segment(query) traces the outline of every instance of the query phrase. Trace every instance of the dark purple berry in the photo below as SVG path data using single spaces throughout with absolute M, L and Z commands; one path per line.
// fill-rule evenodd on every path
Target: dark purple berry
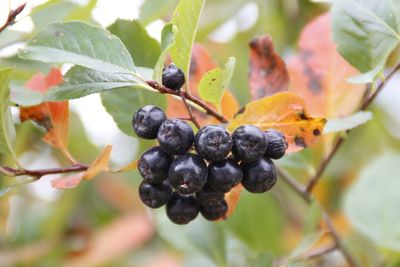
M 225 215 L 228 209 L 228 206 L 225 200 L 222 200 L 222 201 L 209 204 L 210 205 L 200 206 L 200 212 L 205 219 L 212 221 L 225 218 Z
M 138 165 L 138 169 L 145 182 L 150 183 L 160 183 L 168 178 L 168 173 L 170 165 L 173 160 L 173 156 L 170 155 L 164 152 L 161 148 L 156 146 L 150 149 L 143 153 L 139 160 Z
M 168 178 L 171 185 L 178 193 L 183 194 L 192 194 L 198 192 L 203 187 L 207 180 L 208 173 L 207 166 L 203 159 L 199 155 L 193 154 L 188 153 L 186 154 L 177 156 L 170 166 L 169 171 Z
M 148 105 L 136 111 L 133 117 L 132 121 L 132 125 L 135 132 L 139 137 L 146 139 L 153 139 L 157 138 L 157 134 L 161 124 L 165 119 L 166 121 L 166 116 L 164 112 L 159 108 L 152 105 Z
M 224 200 L 224 193 L 222 192 L 217 191 L 213 189 L 207 184 L 200 190 L 200 191 L 196 193 L 197 203 L 198 201 L 199 205 L 205 206 L 209 205 L 213 203 L 218 203 Z
M 210 163 L 208 167 L 208 183 L 214 190 L 222 192 L 228 192 L 235 186 L 240 183 L 243 177 L 243 171 L 235 161 L 231 159 L 224 160 Z
M 235 157 L 243 162 L 249 162 L 257 160 L 261 158 L 264 154 L 267 148 L 268 144 L 264 133 L 260 129 L 255 126 L 251 125 L 242 125 L 236 129 L 232 135 L 233 143 L 232 153 L 233 153 Z
M 201 128 L 197 133 L 195 137 L 195 149 L 198 154 L 207 160 L 211 161 L 215 161 L 224 159 L 230 152 L 232 148 L 232 139 L 230 135 L 223 127 L 214 125 L 209 125 Z
M 168 217 L 173 223 L 182 225 L 188 223 L 196 218 L 199 212 L 199 206 L 196 200 L 193 196 L 186 196 L 180 195 L 174 192 L 166 207 L 166 212 Z
M 162 183 L 158 184 L 150 184 L 143 181 L 140 185 L 139 188 L 139 194 L 140 198 L 145 205 L 153 209 L 158 208 L 166 204 L 170 199 L 172 195 L 172 189 L 166 180 Z
M 185 82 L 185 76 L 182 70 L 172 63 L 168 66 L 163 69 L 162 74 L 162 84 L 166 87 L 170 89 L 178 91 L 182 87 Z
M 158 141 L 161 148 L 166 152 L 173 155 L 183 154 L 187 152 L 192 146 L 194 139 L 194 134 L 192 129 L 189 124 L 183 121 L 178 119 L 172 120 L 167 119 L 162 123 L 158 132 Z
M 268 146 L 265 155 L 266 156 L 272 159 L 279 159 L 283 157 L 288 147 L 288 144 L 284 135 L 279 131 L 272 129 L 270 129 L 265 132 L 265 135 L 268 142 Z
M 259 160 L 247 163 L 241 163 L 242 170 L 244 175 L 242 180 L 242 184 L 246 190 L 252 193 L 262 193 L 267 191 L 271 189 L 275 184 L 277 180 L 277 172 L 275 167 L 273 163 L 269 158 L 264 157 Z

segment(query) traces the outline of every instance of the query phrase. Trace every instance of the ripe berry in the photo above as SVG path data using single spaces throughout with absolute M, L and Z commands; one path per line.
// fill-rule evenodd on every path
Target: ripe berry
M 164 112 L 159 108 L 152 105 L 148 105 L 136 111 L 133 117 L 132 121 L 132 125 L 135 132 L 139 137 L 146 139 L 153 139 L 157 138 L 157 134 L 161 124 L 167 118 Z
M 139 194 L 140 198 L 145 205 L 153 209 L 158 208 L 164 205 L 168 202 L 172 195 L 172 190 L 167 181 L 162 182 L 164 183 L 156 184 L 149 184 L 144 181 L 140 184 L 139 189 Z
M 209 205 L 213 203 L 218 203 L 224 200 L 224 193 L 222 192 L 217 191 L 213 189 L 207 184 L 200 190 L 200 191 L 196 193 L 197 203 L 198 201 L 199 205 L 205 206 Z
M 228 155 L 232 148 L 232 139 L 227 131 L 223 127 L 214 125 L 209 125 L 201 128 L 197 133 L 195 137 L 195 141 L 194 145 L 197 153 L 204 158 L 210 161 L 215 161 L 224 159 Z
M 208 173 L 207 166 L 204 161 L 200 156 L 193 154 L 188 153 L 186 154 L 177 156 L 174 161 L 170 165 L 168 178 L 172 187 L 180 194 L 192 194 L 198 192 L 203 187 L 207 180 Z
M 268 146 L 265 155 L 266 156 L 273 159 L 279 159 L 283 157 L 288 147 L 288 144 L 284 135 L 279 131 L 272 129 L 270 129 L 265 132 L 265 134 L 268 142 Z
M 173 223 L 178 224 L 186 224 L 195 219 L 199 212 L 199 208 L 198 204 L 193 196 L 184 196 L 174 193 L 166 206 L 166 212 L 168 217 Z
M 194 139 L 194 134 L 192 129 L 189 124 L 183 121 L 178 119 L 172 120 L 167 119 L 162 123 L 158 132 L 158 141 L 161 148 L 166 152 L 174 155 L 183 154 L 187 152 L 191 147 L 193 143 Z
M 210 163 L 208 167 L 208 183 L 214 190 L 222 192 L 230 192 L 231 188 L 240 183 L 243 177 L 243 171 L 235 161 L 231 159 L 226 159 L 226 160 L 215 162 Z
M 232 136 L 233 141 L 233 145 L 232 152 L 236 158 L 244 162 L 249 162 L 257 160 L 261 158 L 264 154 L 267 148 L 268 144 L 264 133 L 260 129 L 255 126 L 251 125 L 242 125 L 235 130 Z
M 242 184 L 249 192 L 254 193 L 262 193 L 267 191 L 272 188 L 275 184 L 277 180 L 277 172 L 273 163 L 269 158 L 264 157 L 259 160 L 247 163 L 240 163 L 243 170 L 244 175 L 242 180 Z
M 222 200 L 222 201 L 203 206 L 200 206 L 200 212 L 205 219 L 212 221 L 220 219 L 225 217 L 225 215 L 228 209 L 228 206 L 225 200 Z
M 185 82 L 185 77 L 183 71 L 180 69 L 174 64 L 170 64 L 170 65 L 164 68 L 162 74 L 162 84 L 166 87 L 170 89 L 178 91 L 182 87 Z
M 173 158 L 172 156 L 166 153 L 159 147 L 153 147 L 142 154 L 141 158 L 139 160 L 138 165 L 138 169 L 145 182 L 150 183 L 160 183 L 165 180 L 168 176 L 168 171 Z

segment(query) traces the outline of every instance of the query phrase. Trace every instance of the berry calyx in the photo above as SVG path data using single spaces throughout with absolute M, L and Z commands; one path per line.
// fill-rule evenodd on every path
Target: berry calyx
M 173 223 L 182 225 L 188 223 L 196 218 L 199 212 L 199 206 L 196 200 L 193 196 L 186 196 L 180 195 L 174 192 L 172 196 L 168 202 L 166 206 L 166 212 L 168 217 Z
M 228 192 L 235 186 L 240 183 L 243 177 L 243 171 L 235 161 L 231 159 L 224 160 L 210 163 L 208 167 L 208 183 L 214 190 L 222 192 Z
M 189 124 L 181 120 L 177 119 L 172 120 L 166 119 L 161 125 L 159 129 L 157 137 L 160 147 L 166 152 L 173 155 L 183 154 L 187 152 L 192 146 L 194 139 L 194 134 L 192 129 Z
M 167 179 L 168 175 L 169 168 L 173 158 L 172 156 L 165 152 L 159 147 L 153 147 L 142 154 L 139 160 L 138 165 L 138 169 L 145 182 L 150 183 L 160 183 L 166 179 Z
M 196 193 L 197 203 L 198 201 L 199 205 L 205 206 L 209 205 L 213 203 L 218 203 L 224 200 L 224 193 L 222 192 L 217 191 L 212 188 L 207 184 L 200 190 L 200 191 Z
M 270 129 L 264 132 L 268 142 L 268 146 L 264 156 L 266 156 L 272 159 L 279 159 L 283 157 L 288 147 L 288 144 L 284 135 L 279 131 L 272 129 Z
M 135 132 L 139 137 L 146 139 L 153 139 L 157 138 L 157 134 L 161 124 L 167 118 L 164 112 L 159 108 L 155 106 L 151 105 L 147 105 L 137 110 L 133 116 L 132 121 L 132 125 Z
M 225 215 L 228 209 L 228 206 L 225 200 L 222 200 L 222 201 L 209 204 L 210 205 L 200 206 L 200 212 L 204 218 L 208 220 L 213 221 L 223 218 L 225 218 Z
M 166 87 L 173 90 L 178 91 L 182 87 L 185 82 L 185 76 L 182 70 L 178 68 L 175 64 L 172 63 L 168 66 L 163 68 L 162 75 L 162 84 Z
M 192 194 L 197 192 L 201 190 L 207 180 L 208 173 L 207 166 L 203 159 L 199 155 L 193 154 L 188 153 L 186 154 L 177 156 L 174 161 L 170 165 L 168 178 L 172 187 L 180 194 Z
M 232 148 L 232 139 L 230 135 L 223 127 L 214 125 L 211 125 L 202 127 L 196 134 L 194 144 L 196 152 L 201 156 L 207 160 L 211 161 L 215 161 L 224 159 L 230 152 Z
M 246 190 L 252 193 L 262 193 L 267 191 L 271 189 L 275 184 L 277 180 L 277 172 L 275 167 L 273 163 L 269 158 L 264 157 L 259 160 L 247 163 L 241 163 L 242 170 L 244 175 L 242 180 L 242 184 Z
M 233 145 L 232 152 L 237 159 L 243 162 L 249 162 L 257 160 L 261 158 L 264 154 L 266 150 L 268 145 L 267 140 L 264 133 L 260 129 L 255 126 L 251 125 L 242 125 L 236 129 L 232 135 Z
M 166 204 L 170 199 L 172 195 L 172 189 L 169 185 L 167 181 L 162 182 L 164 183 L 156 184 L 149 184 L 144 181 L 140 184 L 139 189 L 139 196 L 143 203 L 147 206 L 154 209 L 162 206 Z

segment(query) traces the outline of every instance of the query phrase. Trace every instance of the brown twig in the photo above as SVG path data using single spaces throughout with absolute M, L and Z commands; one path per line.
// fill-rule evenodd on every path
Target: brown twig
M 0 167 L 0 173 L 6 176 L 14 177 L 19 176 L 27 175 L 28 176 L 35 177 L 39 179 L 43 176 L 53 174 L 58 174 L 74 172 L 85 171 L 89 168 L 89 166 L 81 164 L 76 164 L 71 166 L 45 169 L 30 170 L 24 169 L 16 169 L 9 167 Z
M 192 112 L 191 108 L 188 104 L 186 100 L 185 93 L 184 91 L 180 91 L 180 95 L 183 102 L 187 110 L 190 117 L 190 119 L 194 125 L 195 125 L 197 129 L 200 129 L 200 126 Z
M 303 254 L 292 258 L 286 259 L 282 259 L 275 261 L 274 261 L 273 265 L 274 267 L 285 266 L 288 262 L 303 261 L 315 259 L 321 257 L 337 250 L 337 246 L 334 242 L 333 244 L 323 247 L 314 249 Z
M 307 192 L 311 193 L 312 191 L 318 183 L 326 169 L 344 142 L 346 137 L 340 136 L 336 141 L 332 149 L 325 159 L 321 163 L 318 168 L 314 176 L 310 179 L 308 184 L 306 187 Z M 359 111 L 365 111 L 376 98 L 383 89 L 387 83 L 400 68 L 400 63 L 395 66 L 385 78 L 380 82 L 375 91 L 372 95 L 366 98 L 364 102 L 360 105 Z M 348 135 L 352 130 L 347 130 L 345 135 Z
M 15 22 L 16 17 L 23 11 L 26 5 L 26 3 L 23 4 L 15 9 L 10 11 L 8 15 L 7 20 L 4 25 L 0 27 L 0 34 L 3 31 L 9 26 L 13 25 Z

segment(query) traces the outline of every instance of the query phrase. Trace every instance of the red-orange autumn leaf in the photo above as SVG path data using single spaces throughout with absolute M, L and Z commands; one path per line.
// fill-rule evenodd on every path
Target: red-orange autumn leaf
M 35 106 L 27 107 L 20 107 L 20 118 L 21 122 L 28 120 L 32 120 L 44 127 L 47 131 L 46 135 L 43 138 L 43 140 L 56 148 L 61 150 L 70 160 L 71 158 L 67 149 L 69 129 L 69 104 L 67 100 L 62 102 L 46 102 Z M 62 83 L 63 79 L 60 70 L 52 68 L 47 76 L 40 73 L 33 76 L 31 80 L 26 83 L 26 87 L 38 92 L 43 93 L 47 91 L 51 87 Z
M 275 52 L 272 39 L 269 35 L 264 35 L 253 39 L 250 43 L 250 63 L 249 82 L 252 99 L 259 99 L 279 92 L 286 91 L 289 85 L 289 76 L 286 67 L 286 65 L 282 58 Z
M 346 62 L 336 50 L 336 46 L 332 40 L 331 35 L 331 24 L 330 14 L 327 13 L 318 17 L 309 23 L 303 30 L 300 36 L 299 43 L 299 53 L 289 59 L 288 64 L 288 69 L 291 81 L 290 85 L 290 89 L 305 99 L 308 108 L 310 113 L 315 116 L 332 117 L 339 117 L 351 114 L 359 103 L 364 93 L 365 86 L 351 84 L 346 81 L 347 78 L 358 74 L 356 70 Z

